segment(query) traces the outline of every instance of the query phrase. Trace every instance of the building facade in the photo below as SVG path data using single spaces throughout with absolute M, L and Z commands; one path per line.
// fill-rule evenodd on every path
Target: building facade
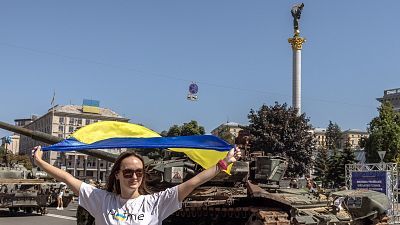
M 84 126 L 100 121 L 114 121 L 127 122 L 130 120 L 121 116 L 109 109 L 99 107 L 95 113 L 85 111 L 81 105 L 58 105 L 48 110 L 48 112 L 42 116 L 37 118 L 23 127 L 38 131 L 62 138 L 66 138 L 76 130 Z M 111 168 L 111 163 L 77 152 L 66 152 L 64 153 L 49 151 L 43 153 L 43 158 L 50 164 L 63 169 L 70 173 L 79 179 L 86 180 L 91 179 L 99 181 L 105 181 L 107 174 Z M 38 145 L 47 146 L 48 144 L 37 141 L 23 135 L 21 135 L 19 148 L 20 154 L 30 154 L 33 147 Z M 123 149 L 108 150 L 117 153 L 124 151 Z
M 239 135 L 239 131 L 243 130 L 242 129 L 240 124 L 233 122 L 228 122 L 220 125 L 216 128 L 211 131 L 211 135 L 212 134 L 216 136 L 221 137 L 221 136 L 223 132 L 227 132 L 231 135 L 233 139 L 237 138 Z
M 357 129 L 348 129 L 350 130 L 343 131 L 341 135 L 340 146 L 341 150 L 342 149 L 346 146 L 346 142 L 350 143 L 350 148 L 354 150 L 357 150 L 361 148 L 360 146 L 360 142 L 362 138 L 366 138 L 369 136 L 367 132 Z M 316 149 L 322 149 L 327 148 L 326 132 L 326 128 L 314 128 L 313 130 L 315 145 Z
M 400 88 L 396 88 L 398 89 L 394 89 L 384 90 L 384 93 L 383 97 L 379 98 L 377 98 L 378 101 L 382 103 L 382 102 L 386 101 L 390 102 L 393 106 L 395 111 L 400 111 Z
M 326 128 L 314 128 L 313 131 L 314 137 L 314 141 L 316 149 L 322 149 L 326 148 Z
M 341 144 L 341 148 L 343 148 L 346 146 L 346 142 L 348 142 L 350 144 L 350 148 L 355 150 L 361 148 L 360 146 L 360 142 L 362 138 L 366 138 L 370 135 L 365 131 L 364 131 L 356 129 L 348 129 L 350 130 L 343 131 L 342 134 Z

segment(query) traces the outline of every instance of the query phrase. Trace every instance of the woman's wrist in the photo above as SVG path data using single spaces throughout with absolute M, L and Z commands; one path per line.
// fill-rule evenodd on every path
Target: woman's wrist
M 217 166 L 221 171 L 226 170 L 227 170 L 229 164 L 228 163 L 226 160 L 227 159 L 221 159 L 223 160 L 219 160 L 217 164 Z

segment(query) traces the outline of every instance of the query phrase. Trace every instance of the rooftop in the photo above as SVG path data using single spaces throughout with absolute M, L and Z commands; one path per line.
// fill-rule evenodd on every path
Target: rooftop
M 83 113 L 81 105 L 58 105 L 54 107 L 54 111 L 56 112 L 69 113 L 77 114 L 81 114 Z M 100 114 L 97 114 L 103 116 L 111 117 L 124 118 L 118 114 L 110 109 L 104 108 L 99 107 Z M 51 108 L 47 111 L 50 112 L 52 111 L 52 108 Z M 86 113 L 85 111 L 85 114 L 92 114 L 90 113 Z M 96 115 L 95 113 L 94 115 Z

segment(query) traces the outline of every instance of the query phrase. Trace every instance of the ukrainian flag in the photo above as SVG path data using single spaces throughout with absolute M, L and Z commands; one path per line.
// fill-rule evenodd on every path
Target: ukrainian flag
M 70 151 L 90 149 L 134 148 L 154 148 L 167 149 L 171 151 L 184 153 L 192 160 L 206 169 L 216 165 L 219 160 L 224 158 L 233 146 L 218 137 L 211 135 L 179 136 L 180 137 L 162 137 L 157 133 L 145 127 L 139 125 L 128 123 L 113 121 L 102 121 L 83 127 L 72 134 L 70 138 L 56 144 L 42 148 L 45 152 L 46 150 L 57 151 Z M 230 171 L 231 166 L 227 168 Z
M 127 216 L 123 214 L 118 212 L 118 213 L 115 214 L 114 217 L 115 220 L 124 221 L 128 220 L 127 219 Z

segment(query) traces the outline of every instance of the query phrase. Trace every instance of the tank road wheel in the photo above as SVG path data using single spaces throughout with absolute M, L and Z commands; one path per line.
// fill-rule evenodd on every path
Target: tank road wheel
M 31 207 L 27 207 L 22 210 L 26 213 L 30 213 L 29 214 L 33 212 L 33 208 Z
M 40 214 L 43 215 L 47 214 L 48 212 L 47 208 L 45 207 L 41 207 L 39 210 Z
M 10 212 L 14 213 L 18 212 L 18 208 L 16 207 L 10 207 L 9 210 Z

